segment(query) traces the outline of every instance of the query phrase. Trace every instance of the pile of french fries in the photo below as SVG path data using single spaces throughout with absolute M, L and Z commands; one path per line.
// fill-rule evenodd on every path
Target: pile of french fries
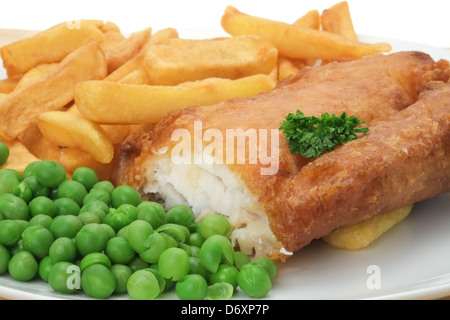
M 149 27 L 126 37 L 115 23 L 92 20 L 80 20 L 75 23 L 61 23 L 31 37 L 3 46 L 0 51 L 7 78 L 0 80 L 0 140 L 9 145 L 11 155 L 4 167 L 22 171 L 28 163 L 41 159 L 56 160 L 64 166 L 69 174 L 78 167 L 85 166 L 95 169 L 101 178 L 107 179 L 110 175 L 116 148 L 133 131 L 151 127 L 170 111 L 197 105 L 210 105 L 232 98 L 253 96 L 273 89 L 280 81 L 304 67 L 337 61 L 361 58 L 367 55 L 391 50 L 388 44 L 368 44 L 358 41 L 346 2 L 340 2 L 324 11 L 312 10 L 292 23 L 271 20 L 242 13 L 232 7 L 227 7 L 222 17 L 222 26 L 230 37 L 196 40 L 179 38 L 177 30 L 172 28 L 154 31 Z

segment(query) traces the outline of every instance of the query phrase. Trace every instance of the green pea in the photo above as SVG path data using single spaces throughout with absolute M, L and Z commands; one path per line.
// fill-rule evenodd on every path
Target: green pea
M 199 256 L 202 263 L 208 271 L 213 273 L 217 272 L 218 268 L 221 263 L 226 263 L 232 265 L 234 262 L 234 249 L 229 239 L 221 235 L 216 234 L 207 238 L 200 249 Z
M 38 160 L 30 163 L 26 166 L 22 174 L 22 175 L 24 179 L 30 176 L 34 176 L 35 174 L 35 170 L 37 166 L 40 162 L 40 160 Z
M 49 188 L 45 186 L 40 183 L 35 175 L 33 175 L 26 177 L 24 176 L 23 182 L 25 182 L 29 187 L 32 191 L 33 195 L 33 197 L 42 196 L 46 196 L 48 197 L 50 193 Z
M 98 176 L 96 172 L 92 168 L 86 167 L 77 167 L 79 168 L 75 169 L 72 175 L 72 180 L 78 181 L 79 182 L 83 184 L 88 192 L 98 181 Z
M 41 259 L 48 255 L 50 247 L 54 240 L 54 236 L 49 230 L 42 226 L 29 226 L 24 230 L 22 234 L 23 248 L 28 251 L 32 253 L 37 259 Z
M 22 199 L 27 203 L 33 198 L 33 191 L 25 181 L 22 181 L 13 188 L 12 193 L 16 196 Z
M 242 290 L 245 293 L 250 297 L 255 298 L 261 298 L 267 295 L 270 290 L 272 286 L 272 282 L 269 275 L 266 270 L 262 267 L 256 264 L 249 263 L 243 266 L 242 266 L 237 276 L 238 285 Z
M 12 256 L 9 262 L 8 267 L 8 271 L 12 278 L 18 281 L 29 281 L 35 277 L 37 273 L 38 269 L 38 263 L 36 259 L 33 254 L 27 251 L 23 250 L 18 252 Z
M 70 238 L 74 238 L 83 226 L 83 222 L 77 216 L 71 215 L 63 215 L 59 216 L 56 216 L 48 228 L 52 233 L 55 238 L 65 237 Z
M 48 282 L 48 279 L 50 271 L 53 265 L 52 260 L 50 256 L 47 256 L 45 257 L 39 261 L 38 269 L 38 273 L 41 279 L 47 282 Z
M 260 257 L 251 261 L 252 264 L 255 264 L 260 266 L 264 268 L 267 272 L 268 273 L 271 280 L 272 281 L 273 281 L 276 275 L 277 271 L 277 266 L 275 262 L 271 259 L 267 257 Z
M 30 214 L 33 217 L 39 214 L 42 214 L 47 215 L 51 217 L 54 217 L 56 208 L 54 202 L 49 198 L 45 196 L 39 196 L 34 198 L 30 201 L 28 205 Z
M 205 217 L 200 221 L 199 226 L 199 231 L 205 239 L 215 234 L 224 235 L 222 236 L 229 237 L 232 231 L 232 227 L 230 223 L 224 216 L 217 214 L 210 214 Z
M 111 194 L 114 189 L 114 187 L 113 183 L 107 180 L 103 180 L 94 184 L 91 189 L 102 190 L 103 190 Z
M 82 272 L 81 277 L 81 287 L 86 294 L 94 298 L 101 299 L 105 299 L 109 297 L 115 290 L 116 282 L 115 276 L 109 268 L 102 264 L 94 264 L 89 266 Z
M 94 199 L 82 205 L 82 207 L 80 209 L 80 213 L 88 211 L 92 212 L 96 212 L 98 211 L 102 212 L 102 215 L 106 215 L 109 211 L 110 207 L 103 201 L 96 199 Z
M 126 203 L 129 204 L 136 206 L 142 201 L 141 196 L 137 190 L 129 186 L 125 185 L 122 185 L 118 186 L 112 191 L 111 196 L 111 205 L 113 208 L 117 208 L 121 205 Z
M 69 238 L 65 237 L 60 237 L 53 242 L 50 247 L 48 255 L 49 255 L 53 264 L 62 261 L 70 262 L 74 262 L 77 256 L 77 249 L 73 240 Z
M 64 181 L 60 183 L 57 189 L 57 194 L 59 199 L 60 198 L 65 197 L 73 199 L 80 206 L 82 206 L 84 197 L 87 195 L 87 191 L 84 185 L 81 183 L 77 181 L 71 180 L 64 180 Z
M 138 255 L 144 260 L 149 263 L 157 263 L 161 255 L 167 248 L 166 242 L 164 237 L 158 232 L 152 232 L 145 241 L 144 245 L 147 249 Z
M 86 211 L 86 212 L 79 213 L 78 217 L 82 222 L 85 225 L 94 223 L 99 224 L 103 221 L 102 220 L 99 215 L 95 212 L 90 212 Z
M 9 193 L 5 194 L 0 194 L 0 213 L 5 219 L 18 220 L 16 219 L 23 220 L 29 220 L 29 209 L 27 203 L 21 198 Z
M 179 242 L 185 242 L 189 239 L 190 235 L 190 233 L 189 229 L 185 226 L 179 224 L 171 223 L 166 223 L 157 228 L 156 231 L 161 233 L 165 233 L 171 236 L 176 240 Z
M 213 284 L 222 282 L 226 282 L 232 285 L 234 289 L 238 286 L 237 280 L 237 276 L 239 272 L 237 268 L 234 266 L 227 264 L 223 264 L 219 265 L 218 270 L 214 273 L 210 274 L 209 279 L 210 284 Z
M 92 252 L 102 252 L 106 246 L 108 238 L 106 231 L 100 224 L 95 223 L 91 223 L 83 226 L 80 230 L 75 237 L 75 243 L 79 252 L 83 257 Z
M 78 266 L 70 262 L 65 261 L 61 261 L 52 265 L 48 274 L 48 282 L 51 288 L 56 292 L 68 294 L 73 293 L 78 289 L 80 289 L 80 270 Z
M 80 207 L 76 201 L 70 198 L 62 197 L 64 198 L 58 198 L 54 200 L 55 210 L 55 216 L 66 215 L 78 215 L 80 211 Z
M 19 220 L 1 220 L 0 223 L 0 245 L 2 245 L 10 248 L 14 246 L 18 243 L 21 238 L 22 233 L 24 229 L 23 229 L 22 225 L 17 221 Z
M 179 243 L 176 239 L 167 233 L 163 232 L 159 233 L 164 237 L 164 239 L 166 242 L 166 246 L 167 248 L 174 247 L 178 247 Z
M 207 282 L 205 278 L 198 274 L 188 274 L 178 281 L 175 286 L 175 291 L 177 296 L 182 300 L 203 300 L 206 296 L 208 286 Z
M 158 267 L 161 274 L 164 278 L 169 279 L 175 281 L 179 280 L 189 273 L 190 262 L 189 261 L 189 257 L 185 251 L 179 248 L 172 247 L 165 250 L 160 256 L 158 263 Z
M 177 224 L 184 226 L 189 229 L 190 228 L 194 225 L 195 221 L 195 216 L 192 210 L 192 209 L 185 205 L 174 205 L 168 210 L 166 214 L 167 220 L 168 223 L 172 223 Z
M 10 252 L 9 251 L 6 247 L 1 244 L 0 245 L 0 274 L 1 274 L 5 273 L 8 269 L 8 264 L 10 260 L 11 256 Z
M 92 201 L 96 200 L 104 202 L 105 204 L 109 206 L 111 202 L 111 195 L 107 192 L 103 190 L 99 189 L 91 189 L 84 198 L 83 201 L 83 205 L 84 205 Z
M 149 267 L 150 265 L 150 264 L 141 259 L 139 256 L 136 256 L 128 265 L 132 270 L 134 272 L 138 270 L 144 269 Z
M 114 229 L 110 226 L 104 223 L 100 223 L 100 226 L 105 230 L 107 235 L 107 239 L 109 240 L 117 235 Z
M 42 214 L 38 214 L 30 219 L 29 222 L 29 226 L 33 226 L 38 225 L 42 226 L 48 229 L 53 221 L 53 218 L 47 215 Z
M 198 232 L 192 232 L 191 234 L 190 232 L 189 243 L 191 245 L 192 245 L 196 246 L 200 248 L 205 240 L 205 238 Z
M 114 292 L 116 294 L 122 294 L 127 293 L 127 283 L 133 272 L 129 266 L 121 264 L 113 264 L 110 269 L 113 274 L 115 277 L 116 282 L 116 286 Z
M 136 253 L 133 249 L 129 243 L 127 239 L 120 237 L 114 237 L 109 239 L 106 246 L 105 251 L 106 254 L 114 264 L 128 264 L 133 260 L 136 255 Z
M 5 164 L 8 158 L 10 153 L 9 152 L 9 148 L 5 143 L 1 142 L 0 143 L 0 165 L 1 165 Z
M 0 169 L 0 193 L 12 193 L 14 189 L 19 183 L 20 182 L 17 176 L 13 171 L 5 169 Z
M 92 265 L 97 264 L 101 264 L 107 267 L 108 268 L 110 268 L 112 264 L 111 261 L 107 255 L 103 253 L 99 252 L 91 252 L 82 258 L 80 265 L 81 272 L 82 272 L 87 268 Z
M 160 283 L 154 273 L 147 269 L 141 269 L 136 271 L 132 274 L 128 280 L 127 285 L 127 289 L 128 293 L 133 300 L 152 300 L 158 297 L 163 289 L 160 287 Z
M 163 284 L 163 287 L 161 292 L 167 292 L 173 287 L 176 282 L 172 281 L 173 280 L 163 278 L 159 271 L 158 265 L 157 264 L 153 264 L 149 266 L 146 270 L 151 271 L 156 277 L 160 285 L 160 288 Z
M 34 169 L 34 172 L 39 182 L 43 185 L 49 188 L 56 188 L 60 183 L 66 179 L 66 172 L 63 166 L 56 161 L 50 160 L 43 160 L 38 163 Z
M 154 229 L 156 229 L 167 222 L 166 214 L 164 208 L 161 204 L 154 202 L 146 201 L 148 202 L 142 202 L 137 208 L 138 210 L 137 219 L 146 221 L 150 223 Z
M 201 262 L 199 257 L 194 256 L 190 256 L 189 258 L 190 268 L 189 267 L 190 271 L 189 272 L 193 274 L 198 274 L 202 276 L 206 279 L 209 277 L 210 272 L 205 268 Z
M 238 270 L 244 265 L 251 262 L 251 260 L 249 256 L 240 251 L 235 251 L 234 254 L 234 264 Z
M 232 297 L 234 293 L 234 289 L 232 285 L 226 282 L 222 282 L 220 283 L 215 283 L 208 286 L 206 297 L 210 300 L 230 300 Z
M 143 252 L 148 249 L 145 243 L 150 234 L 154 232 L 152 226 L 148 222 L 141 220 L 135 220 L 128 225 L 128 233 L 127 238 L 132 248 L 139 254 Z

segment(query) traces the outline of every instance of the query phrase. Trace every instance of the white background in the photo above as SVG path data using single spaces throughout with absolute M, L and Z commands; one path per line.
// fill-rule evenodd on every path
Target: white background
M 154 30 L 170 27 L 176 28 L 183 37 L 183 30 L 192 29 L 204 29 L 221 33 L 220 19 L 227 5 L 231 5 L 245 13 L 291 23 L 311 9 L 324 10 L 340 0 L 230 0 L 163 0 L 157 1 L 145 0 L 72 0 L 68 1 L 44 0 L 2 0 L 0 7 L 0 28 L 42 30 L 64 21 L 83 19 L 93 19 L 108 20 L 116 23 L 124 33 L 128 33 L 150 27 Z M 450 48 L 450 0 L 347 0 L 356 32 L 360 34 L 400 40 L 433 46 Z M 202 30 L 197 30 L 206 36 L 216 36 Z

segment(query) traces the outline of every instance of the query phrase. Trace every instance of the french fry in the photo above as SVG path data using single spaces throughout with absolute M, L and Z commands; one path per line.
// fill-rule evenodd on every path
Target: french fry
M 151 37 L 151 28 L 148 28 L 141 31 L 133 33 L 127 38 L 123 39 L 123 40 L 108 46 L 104 46 L 109 42 L 103 42 L 101 46 L 105 53 L 106 58 L 108 63 L 108 74 L 112 72 L 129 60 L 134 56 L 138 54 L 145 44 Z
M 106 75 L 106 61 L 104 55 L 97 42 L 92 42 L 81 47 L 70 54 L 61 61 L 53 72 L 43 79 L 32 83 L 10 93 L 4 98 L 0 100 L 0 135 L 9 140 L 12 140 L 22 133 L 32 121 L 33 121 L 43 112 L 53 110 L 58 110 L 68 103 L 73 99 L 75 85 L 81 81 L 93 79 L 103 79 Z
M 40 159 L 57 160 L 59 152 L 59 147 L 45 139 L 42 134 L 38 126 L 36 121 L 33 121 L 27 128 L 18 138 L 23 145 L 35 156 Z
M 100 124 L 101 129 L 102 128 L 108 139 L 113 144 L 118 144 L 122 142 L 131 131 L 131 125 L 127 124 Z M 79 111 L 77 106 L 74 104 L 65 112 L 69 112 L 80 117 L 83 117 Z
M 77 168 L 82 167 L 87 167 L 91 168 L 95 170 L 100 181 L 101 180 L 109 180 L 111 175 L 112 167 L 112 163 L 102 163 L 98 161 L 89 153 L 79 148 L 75 147 L 68 147 L 66 148 L 61 148 L 58 154 L 56 161 L 62 165 L 69 174 L 72 174 Z
M 150 85 L 176 85 L 183 82 L 215 77 L 235 79 L 256 74 L 268 74 L 276 67 L 277 50 L 271 43 L 254 36 L 243 36 L 239 37 L 230 37 L 218 39 L 207 39 L 197 40 L 175 39 L 171 45 L 170 39 L 163 44 L 149 47 L 145 57 L 145 65 Z
M 171 28 L 167 28 L 158 31 L 153 34 L 143 46 L 141 50 L 137 55 L 130 59 L 108 75 L 105 80 L 114 81 L 120 81 L 126 77 L 130 74 L 136 71 L 144 69 L 143 68 L 146 49 L 150 46 L 160 44 L 166 40 L 170 38 L 178 38 L 178 33 L 175 29 Z M 145 81 L 147 82 L 147 76 Z
M 351 40 L 358 41 L 358 37 L 354 29 L 347 1 L 343 1 L 338 3 L 327 9 L 322 12 L 321 19 L 322 29 L 334 33 L 339 34 Z
M 381 43 L 369 44 L 350 40 L 340 35 L 329 32 L 316 30 L 309 28 L 301 27 L 277 21 L 249 15 L 241 12 L 229 5 L 222 16 L 221 23 L 225 31 L 234 36 L 245 35 L 257 35 L 267 40 L 275 45 L 278 49 L 280 54 L 289 58 L 306 58 L 336 60 L 335 61 L 357 59 L 367 55 L 389 51 L 393 48 L 387 43 Z
M 12 92 L 20 81 L 22 77 L 20 76 L 16 76 L 18 77 L 15 77 L 3 79 L 0 80 L 0 93 L 3 94 L 4 94 Z
M 35 156 L 19 141 L 16 139 L 12 141 L 3 141 L 9 148 L 9 156 L 5 164 L 0 167 L 2 169 L 12 169 L 16 170 L 21 173 L 22 173 L 29 163 L 34 162 L 40 159 Z
M 235 80 L 216 78 L 210 78 L 202 80 L 184 83 L 174 86 L 158 86 L 122 84 L 106 81 L 86 81 L 79 84 L 76 90 L 75 99 L 79 112 L 86 118 L 98 123 L 107 124 L 127 124 L 155 123 L 160 120 L 167 112 L 196 105 L 211 105 L 231 98 L 252 96 L 265 91 L 273 89 L 276 84 L 271 75 L 255 75 Z
M 102 163 L 110 163 L 114 154 L 114 149 L 113 145 L 106 135 L 102 128 L 97 124 L 78 116 L 74 112 L 58 111 L 49 111 L 41 114 L 37 121 L 40 130 L 46 140 L 58 146 L 69 147 L 77 147 L 89 153 L 98 161 Z
M 336 248 L 348 250 L 357 250 L 366 247 L 379 237 L 384 233 L 403 220 L 408 216 L 414 205 L 410 205 L 401 208 L 392 210 L 381 214 L 373 218 L 348 227 L 336 230 L 322 238 L 326 243 Z
M 61 23 L 47 30 L 38 33 L 34 36 L 20 40 L 2 47 L 0 53 L 5 68 L 9 77 L 21 75 L 40 64 L 58 62 L 76 49 L 94 40 L 101 41 L 105 40 L 105 35 L 98 27 L 98 23 L 89 20 L 81 20 L 77 26 L 73 26 L 67 23 Z
M 298 61 L 281 56 L 281 57 L 278 58 L 278 81 L 280 81 L 289 76 L 295 73 L 299 70 L 306 65 L 303 61 Z
M 39 81 L 43 79 L 48 76 L 51 72 L 55 70 L 58 65 L 58 63 L 50 63 L 48 64 L 41 64 L 31 69 L 23 75 L 14 90 L 17 90 L 23 87 L 25 87 L 29 85 L 34 82 Z
M 319 30 L 321 25 L 321 16 L 318 10 L 310 10 L 304 15 L 298 19 L 292 24 L 296 26 L 311 28 L 312 29 Z

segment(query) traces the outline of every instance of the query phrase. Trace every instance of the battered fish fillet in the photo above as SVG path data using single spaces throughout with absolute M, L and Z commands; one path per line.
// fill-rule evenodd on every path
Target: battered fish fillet
M 330 207 L 313 196 L 314 205 L 309 204 L 308 211 L 304 211 L 300 200 L 306 199 L 312 187 L 320 188 L 321 179 L 317 178 L 306 186 L 294 182 L 301 179 L 302 168 L 309 163 L 308 169 L 316 162 L 290 153 L 287 143 L 278 130 L 286 115 L 299 109 L 306 115 L 319 116 L 324 113 L 355 115 L 371 127 L 416 102 L 418 96 L 432 80 L 448 80 L 448 63 L 444 61 L 435 62 L 427 54 L 419 52 L 400 52 L 387 55 L 376 55 L 349 62 L 331 63 L 320 67 L 303 69 L 271 91 L 248 99 L 234 99 L 212 106 L 191 108 L 170 113 L 152 130 L 130 136 L 121 146 L 113 179 L 116 184 L 128 184 L 134 186 L 144 195 L 162 202 L 168 207 L 181 203 L 191 206 L 200 219 L 208 214 L 219 213 L 229 218 L 234 228 L 232 239 L 240 250 L 256 257 L 264 255 L 283 260 L 316 237 L 323 235 L 342 225 L 368 218 L 393 205 L 377 205 L 378 211 L 366 213 L 365 207 L 360 207 L 357 214 L 345 213 L 342 223 L 328 221 L 328 216 L 322 213 L 322 207 Z M 383 157 L 384 142 L 376 142 L 370 151 L 375 156 Z M 348 163 L 346 153 L 340 150 L 342 166 L 351 168 L 357 166 L 361 159 Z M 427 149 L 441 146 L 420 144 L 414 147 L 427 154 Z M 365 161 L 364 171 L 371 171 L 377 163 Z M 410 155 L 415 155 L 409 145 L 398 145 L 399 150 L 407 148 Z M 351 187 L 352 177 L 361 173 L 352 172 L 346 180 Z M 405 193 L 412 193 L 405 181 Z M 444 190 L 435 190 L 427 196 Z M 362 191 L 360 185 L 355 195 Z M 334 213 L 335 220 L 340 218 Z
M 370 128 L 370 133 L 366 136 L 350 142 L 320 157 L 305 166 L 296 174 L 279 185 L 278 194 L 266 202 L 266 209 L 272 231 L 287 250 L 294 251 L 306 245 L 315 238 L 319 238 L 336 229 L 369 219 L 380 213 L 414 203 L 450 191 L 450 83 L 437 83 L 431 90 L 423 92 L 416 103 Z

